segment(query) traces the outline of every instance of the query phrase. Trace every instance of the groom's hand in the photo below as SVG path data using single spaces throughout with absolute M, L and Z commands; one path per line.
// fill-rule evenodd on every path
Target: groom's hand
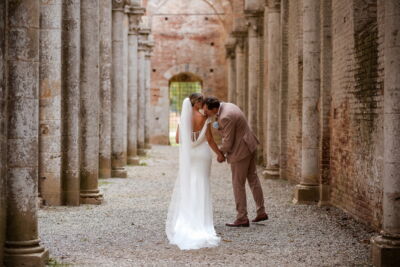
M 225 157 L 222 155 L 218 155 L 217 160 L 220 164 L 221 163 L 225 161 Z

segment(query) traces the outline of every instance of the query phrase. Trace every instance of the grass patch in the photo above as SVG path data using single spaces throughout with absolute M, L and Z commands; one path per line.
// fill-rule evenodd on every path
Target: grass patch
M 112 182 L 99 180 L 98 184 L 99 182 L 99 186 L 108 185 L 108 184 L 112 184 Z
M 147 166 L 149 165 L 145 162 L 140 162 L 139 166 Z
M 72 264 L 59 262 L 55 259 L 51 258 L 50 257 L 46 265 L 46 266 L 57 267 L 61 267 L 72 266 Z

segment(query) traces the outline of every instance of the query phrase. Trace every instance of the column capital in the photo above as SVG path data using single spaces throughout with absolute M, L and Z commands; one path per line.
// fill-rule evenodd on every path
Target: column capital
M 254 34 L 258 35 L 262 34 L 263 25 L 262 22 L 262 17 L 263 13 L 259 12 L 255 13 L 252 13 L 246 14 L 246 24 L 249 30 L 249 34 Z
M 227 58 L 232 58 L 232 60 L 235 56 L 236 39 L 234 37 L 230 37 L 225 44 L 226 54 Z
M 121 11 L 123 12 L 126 4 L 127 5 L 128 5 L 130 1 L 128 0 L 112 0 L 112 10 L 115 11 Z
M 147 41 L 143 40 L 139 40 L 138 45 L 138 51 L 141 52 L 146 52 L 147 48 Z
M 133 6 L 126 6 L 125 9 L 125 13 L 128 14 L 129 18 L 129 35 L 137 35 L 139 32 L 140 28 L 140 24 L 141 18 L 145 13 L 145 8 Z
M 280 8 L 281 4 L 280 5 L 280 0 L 265 0 L 265 7 L 268 8 L 269 13 L 270 12 L 280 12 Z
M 245 43 L 246 38 L 247 40 L 248 32 L 246 31 L 234 31 L 231 33 L 233 37 L 234 37 L 236 42 L 235 43 L 235 48 L 236 46 L 242 49 L 244 49 Z
M 258 12 L 259 12 L 263 10 L 265 2 L 264 4 L 264 1 L 266 0 L 244 0 L 244 9 L 245 13 L 251 12 L 249 13 Z

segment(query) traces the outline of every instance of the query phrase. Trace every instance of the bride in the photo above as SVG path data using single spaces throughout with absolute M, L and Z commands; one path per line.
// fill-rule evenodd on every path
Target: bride
M 166 234 L 171 244 L 175 244 L 182 250 L 197 249 L 205 247 L 213 247 L 219 244 L 220 239 L 216 234 L 213 223 L 212 198 L 211 200 L 209 179 L 212 157 L 210 147 L 218 156 L 224 158 L 223 154 L 215 143 L 211 132 L 210 125 L 211 119 L 203 115 L 199 111 L 203 105 L 203 95 L 199 93 L 194 93 L 183 101 L 180 124 L 177 129 L 176 140 L 180 145 L 179 150 L 179 172 L 176 181 L 168 213 L 166 225 Z

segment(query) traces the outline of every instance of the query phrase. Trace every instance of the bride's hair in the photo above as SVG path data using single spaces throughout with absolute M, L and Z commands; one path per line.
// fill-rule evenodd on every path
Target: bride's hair
M 192 93 L 189 97 L 192 107 L 197 103 L 200 102 L 204 102 L 204 96 L 200 93 Z

